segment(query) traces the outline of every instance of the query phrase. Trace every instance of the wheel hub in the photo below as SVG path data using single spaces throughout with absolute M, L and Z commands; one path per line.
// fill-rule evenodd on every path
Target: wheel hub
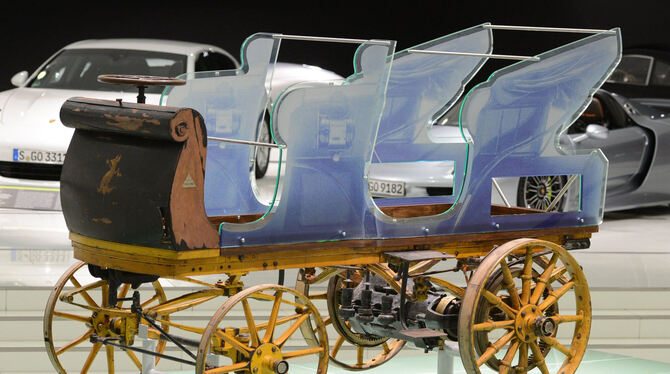
M 552 321 L 546 326 L 546 331 L 550 330 L 553 334 L 554 326 L 553 320 L 544 316 L 540 310 L 536 305 L 527 305 L 519 310 L 516 316 L 514 326 L 515 332 L 519 339 L 524 342 L 528 342 L 534 339 L 539 335 L 544 335 L 537 333 L 536 322 L 539 321 L 542 326 L 546 320 Z
M 254 352 L 251 358 L 250 364 L 251 374 L 287 374 L 289 367 L 288 361 L 283 360 L 283 356 L 279 347 L 271 343 L 266 343 L 259 346 Z
M 108 316 L 102 313 L 94 312 L 91 318 L 91 326 L 94 330 L 96 334 L 101 337 L 106 337 L 111 335 L 110 320 Z
M 534 325 L 535 329 L 535 334 L 538 336 L 543 336 L 547 337 L 553 335 L 556 329 L 556 324 L 552 318 L 550 317 L 541 316 L 541 317 L 536 318 Z

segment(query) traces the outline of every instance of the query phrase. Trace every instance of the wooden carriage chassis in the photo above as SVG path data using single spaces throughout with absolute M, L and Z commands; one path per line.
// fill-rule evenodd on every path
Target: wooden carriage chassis
M 243 246 L 231 248 L 217 248 L 179 251 L 131 245 L 95 239 L 73 233 L 69 234 L 74 248 L 74 257 L 84 262 L 125 271 L 163 276 L 174 276 L 216 274 L 235 274 L 257 271 L 344 265 L 360 265 L 389 262 L 385 253 L 391 252 L 421 250 L 432 250 L 441 252 L 448 258 L 484 257 L 496 246 L 517 238 L 536 238 L 562 245 L 571 240 L 589 239 L 598 230 L 598 226 L 577 227 L 446 235 L 383 239 L 345 240 L 257 246 Z M 506 208 L 516 210 L 519 208 Z

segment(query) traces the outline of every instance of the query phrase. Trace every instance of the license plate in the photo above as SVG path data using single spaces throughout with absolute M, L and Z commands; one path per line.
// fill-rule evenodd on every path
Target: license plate
M 379 196 L 400 197 L 405 196 L 405 186 L 404 182 L 397 182 L 385 181 L 381 180 L 369 179 L 368 181 L 368 185 L 371 195 L 375 196 Z
M 20 148 L 15 148 L 13 151 L 13 161 L 18 162 L 38 163 L 51 164 L 63 164 L 66 154 L 67 153 L 47 151 L 26 149 Z

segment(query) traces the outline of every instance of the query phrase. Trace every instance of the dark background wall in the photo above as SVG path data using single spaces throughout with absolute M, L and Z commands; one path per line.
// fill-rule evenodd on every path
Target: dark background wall
M 398 41 L 398 50 L 480 23 L 589 28 L 603 28 L 622 27 L 624 47 L 667 43 L 670 20 L 670 1 L 605 1 L 569 0 L 537 1 L 445 1 L 439 2 L 403 1 L 401 6 L 394 7 L 388 2 L 373 5 L 362 2 L 340 2 L 336 4 L 313 2 L 302 7 L 279 2 L 265 8 L 229 5 L 230 1 L 155 2 L 99 1 L 77 2 L 58 1 L 54 2 L 28 1 L 8 3 L 0 14 L 0 41 L 4 52 L 0 61 L 0 90 L 12 87 L 9 81 L 14 73 L 23 70 L 33 71 L 39 64 L 64 45 L 82 39 L 120 37 L 159 38 L 202 42 L 217 45 L 238 55 L 240 46 L 245 37 L 259 31 L 293 34 L 361 38 L 393 39 Z M 282 44 L 280 60 L 316 64 L 345 75 L 351 72 L 352 51 L 343 46 L 337 47 L 293 42 Z M 579 37 L 573 34 L 544 34 L 496 31 L 494 35 L 496 53 L 536 54 Z M 486 74 L 503 63 L 499 60 L 482 73 Z

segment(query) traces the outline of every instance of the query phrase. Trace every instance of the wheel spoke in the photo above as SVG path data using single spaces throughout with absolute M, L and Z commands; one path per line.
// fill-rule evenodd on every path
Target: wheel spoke
M 549 336 L 550 337 L 540 336 L 540 339 L 548 345 L 556 349 L 562 353 L 568 358 L 572 358 L 572 354 L 568 348 L 567 348 L 559 342 L 556 338 Z
M 247 299 L 243 299 L 241 302 L 244 310 L 245 317 L 249 331 L 250 336 L 252 345 L 252 347 L 256 347 L 260 346 L 260 341 L 258 333 L 252 313 Z M 274 323 L 272 327 L 274 329 Z
M 94 332 L 92 328 L 78 338 L 74 340 L 62 347 L 55 351 L 56 355 L 59 355 L 89 339 L 90 335 Z
M 338 353 L 344 342 L 344 337 L 340 335 L 338 335 L 338 339 L 337 337 L 335 344 L 333 346 L 330 356 L 334 358 L 335 357 L 336 357 Z
M 141 305 L 143 308 L 150 304 L 154 301 L 158 299 L 159 299 L 160 296 L 157 294 L 155 294 L 155 295 L 142 303 L 141 304 Z
M 509 347 L 506 354 L 503 359 L 500 363 L 499 368 L 499 374 L 507 374 L 511 368 L 511 364 L 516 353 L 519 347 L 519 341 L 515 340 Z
M 502 271 L 504 284 L 503 285 L 507 290 L 511 301 L 512 307 L 518 310 L 521 306 L 521 303 L 514 280 L 508 265 L 504 258 L 500 263 Z
M 205 329 L 200 327 L 191 326 L 180 324 L 175 323 L 164 319 L 156 319 L 155 321 L 161 324 L 162 324 L 175 327 L 185 331 L 192 332 L 198 334 L 203 334 Z M 154 329 L 150 329 L 151 332 Z M 159 331 L 157 334 L 160 335 Z
M 526 305 L 529 303 L 531 290 L 532 270 L 533 257 L 532 256 L 532 249 L 529 245 L 526 250 L 524 265 L 521 277 L 522 279 L 522 283 L 521 304 Z
M 553 292 L 549 291 L 549 296 L 544 300 L 542 304 L 539 305 L 539 310 L 544 311 L 552 305 L 566 293 L 575 286 L 575 282 L 576 281 L 572 280 L 567 283 L 557 290 Z
M 484 296 L 490 304 L 500 309 L 511 318 L 516 318 L 516 311 L 506 304 L 502 299 L 491 292 L 487 290 L 484 290 Z
M 305 313 L 293 324 L 275 341 L 275 345 L 279 346 L 281 348 L 283 345 L 289 338 L 300 326 L 303 323 L 310 317 L 310 313 Z
M 121 299 L 126 297 L 128 292 L 130 288 L 130 284 L 128 283 L 124 283 L 118 293 L 117 300 L 120 299 Z M 119 300 L 116 305 L 117 308 L 121 308 L 123 304 L 123 300 Z
M 142 364 L 141 362 L 134 353 L 134 352 L 129 350 L 125 350 L 125 352 L 138 369 L 139 370 L 141 371 L 142 369 Z
M 489 321 L 473 325 L 473 331 L 491 331 L 497 329 L 502 329 L 506 328 L 509 329 L 514 327 L 514 320 L 498 321 L 490 321 Z
M 549 279 L 548 284 L 551 284 L 557 280 L 563 284 L 567 283 L 567 278 L 563 276 L 567 271 L 567 269 L 564 265 L 560 267 L 556 268 Z
M 83 316 L 67 313 L 54 311 L 52 315 L 67 319 L 81 322 L 86 323 L 90 322 L 91 318 L 89 317 Z
M 582 314 L 578 314 L 580 315 L 557 315 L 551 316 L 552 320 L 557 324 L 560 324 L 570 322 L 579 322 L 583 321 L 584 318 Z
M 428 277 L 429 281 L 433 284 L 449 292 L 453 295 L 462 298 L 465 293 L 465 289 L 442 279 L 434 277 Z
M 553 271 L 558 260 L 558 254 L 554 253 L 551 258 L 546 268 L 537 280 L 535 288 L 531 296 L 530 301 L 531 304 L 537 304 L 544 292 L 546 288 L 547 283 Z
M 388 342 L 383 342 L 382 345 L 382 349 L 383 347 L 384 354 L 386 354 L 390 353 L 391 350 L 390 349 L 387 343 Z
M 515 331 L 510 331 L 494 343 L 490 345 L 488 349 L 477 359 L 477 367 L 481 366 L 487 361 L 503 347 L 510 342 L 515 335 Z
M 533 341 L 529 343 L 529 344 L 535 360 L 534 363 L 540 370 L 543 374 L 550 374 L 545 362 L 544 357 L 539 347 L 536 342 Z
M 234 364 L 208 370 L 205 370 L 205 374 L 212 374 L 225 373 L 237 371 L 240 371 L 248 367 L 249 363 L 250 362 L 239 362 L 241 363 L 236 363 Z
M 115 370 L 114 367 L 114 347 L 109 345 L 105 345 L 106 350 L 106 354 L 108 370 L 108 374 L 114 374 Z
M 311 348 L 292 352 L 282 353 L 284 359 L 290 359 L 292 358 L 305 356 L 314 354 L 318 354 L 324 351 L 322 347 L 314 347 L 316 348 Z
M 216 330 L 215 335 L 224 341 L 229 344 L 236 350 L 241 353 L 248 358 L 250 354 L 253 350 L 233 337 L 220 330 Z
M 326 300 L 327 298 L 327 292 L 322 292 L 320 293 L 310 294 L 309 297 L 310 300 Z
M 364 347 L 362 346 L 357 346 L 357 364 L 358 366 L 362 366 L 364 362 Z
M 80 292 L 79 292 L 85 300 L 89 306 L 94 307 L 98 307 L 97 303 L 95 302 L 91 296 L 87 293 L 85 289 Z M 82 288 L 82 286 L 73 275 L 73 276 L 70 277 L 70 281 L 75 287 L 76 288 Z
M 528 346 L 525 342 L 520 342 L 519 350 L 519 354 L 517 370 L 518 373 L 526 373 L 528 368 Z
M 87 373 L 95 358 L 102 346 L 102 343 L 95 343 L 92 347 L 86 360 L 82 368 L 81 373 L 83 374 Z
M 266 343 L 271 341 L 272 339 L 279 311 L 281 304 L 283 293 L 282 291 L 277 291 L 275 294 L 275 299 L 273 303 L 272 309 L 269 320 L 268 319 L 267 329 L 264 336 L 263 341 Z
M 109 286 L 107 283 L 103 283 L 101 287 L 102 299 L 102 307 L 104 308 L 109 306 Z

